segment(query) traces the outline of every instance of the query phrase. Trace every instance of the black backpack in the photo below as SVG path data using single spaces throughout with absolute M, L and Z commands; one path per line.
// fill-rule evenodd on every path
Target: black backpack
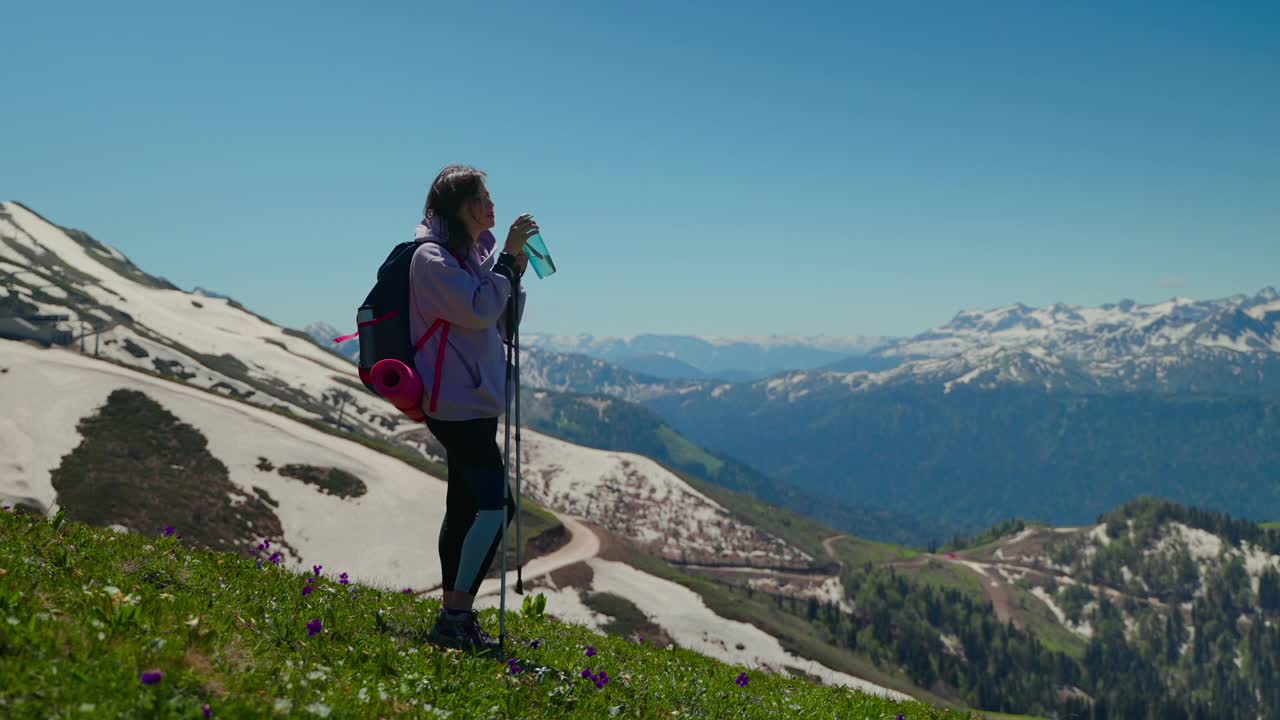
M 396 359 L 413 368 L 414 345 L 410 339 L 409 277 L 411 260 L 421 241 L 400 242 L 394 247 L 378 270 L 376 282 L 357 311 L 357 335 L 359 339 L 359 376 L 369 391 L 375 392 L 370 379 L 370 370 L 381 359 Z

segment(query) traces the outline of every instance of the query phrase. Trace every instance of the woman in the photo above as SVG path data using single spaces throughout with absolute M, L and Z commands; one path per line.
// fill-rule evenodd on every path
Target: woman
M 445 604 L 429 635 L 433 643 L 488 652 L 499 644 L 480 627 L 472 602 L 500 543 L 504 522 L 509 523 L 515 512 L 509 491 L 503 508 L 505 473 L 497 439 L 498 420 L 505 410 L 507 371 L 503 339 L 509 339 L 507 316 L 512 289 L 528 264 L 523 245 L 539 228 L 529 214 L 520 215 L 510 227 L 502 253 L 495 252 L 497 241 L 489 230 L 494 226 L 494 206 L 484 183 L 485 173 L 469 166 L 451 165 L 442 170 L 428 191 L 423 222 L 417 228 L 420 244 L 411 260 L 411 330 L 413 338 L 422 338 L 414 357 L 416 369 L 425 384 L 423 407 L 429 429 L 445 449 L 448 471 L 446 511 L 439 538 Z M 523 309 L 523 287 L 517 310 L 517 320 Z

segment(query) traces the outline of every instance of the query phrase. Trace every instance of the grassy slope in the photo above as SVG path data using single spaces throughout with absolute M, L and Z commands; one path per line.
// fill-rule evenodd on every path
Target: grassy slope
M 901 704 L 847 690 L 750 671 L 750 685 L 738 687 L 733 680 L 743 670 L 687 651 L 658 649 L 537 618 L 508 615 L 509 646 L 523 671 L 514 674 L 505 662 L 437 650 L 422 639 L 439 605 L 431 599 L 371 587 L 345 588 L 326 574 L 311 595 L 303 596 L 304 577 L 267 564 L 261 568 L 251 559 L 189 547 L 177 540 L 114 532 L 74 522 L 3 511 L 0 515 L 0 702 L 0 716 L 21 718 L 88 713 L 98 717 L 199 717 L 201 705 L 209 704 L 215 717 L 311 716 L 356 717 L 433 716 L 428 707 L 451 711 L 453 718 L 518 717 L 522 718 L 679 717 L 733 718 L 942 717 L 942 711 L 916 703 Z M 584 666 L 608 672 L 612 681 L 601 688 L 581 677 Z M 155 668 L 163 673 L 159 684 L 141 685 L 140 674 Z M 309 638 L 307 622 L 321 619 L 324 630 Z M 493 610 L 481 614 L 490 629 L 497 625 Z M 587 644 L 599 649 L 593 658 L 583 656 Z
M 878 564 L 885 561 L 900 559 L 909 559 L 919 555 L 918 551 L 898 545 L 877 542 L 852 536 L 842 536 L 830 544 L 837 559 L 852 567 L 859 567 L 867 563 Z
M 765 595 L 758 593 L 750 598 L 742 591 L 672 567 L 661 559 L 629 546 L 622 546 L 614 550 L 620 560 L 647 573 L 675 582 L 699 594 L 710 609 L 722 617 L 751 624 L 778 638 L 783 647 L 793 653 L 891 689 L 895 689 L 939 706 L 958 706 L 915 686 L 903 677 L 892 675 L 874 665 L 867 657 L 833 646 L 820 636 L 816 627 L 798 616 L 779 610 Z
M 731 490 L 670 467 L 663 465 L 667 469 L 695 489 L 718 502 L 744 521 L 766 532 L 781 538 L 810 554 L 820 563 L 827 557 L 822 545 L 823 540 L 837 534 L 837 531 L 793 511 L 763 502 L 750 495 Z

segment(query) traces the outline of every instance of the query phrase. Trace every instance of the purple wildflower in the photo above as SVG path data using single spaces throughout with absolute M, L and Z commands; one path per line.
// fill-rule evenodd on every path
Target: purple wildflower
M 183 535 L 180 533 L 175 537 L 179 540 L 183 539 Z
M 534 649 L 538 649 L 540 645 L 540 639 L 534 639 L 529 643 L 530 647 Z
M 402 592 L 405 594 L 412 594 L 413 592 L 412 588 L 410 587 L 405 587 Z
M 317 618 L 307 623 L 307 628 L 309 637 L 313 637 L 323 631 L 323 624 L 321 619 Z
M 274 551 L 268 560 L 274 564 L 279 565 L 282 560 L 282 554 L 278 551 Z
M 904 715 L 902 714 L 898 714 L 896 718 L 896 720 L 905 720 Z
M 589 667 L 583 669 L 581 673 L 581 677 L 589 679 L 593 677 L 593 676 Z
M 304 596 L 310 595 L 313 591 L 313 586 L 309 584 L 306 584 L 300 593 Z
M 163 675 L 159 669 L 142 672 L 140 679 L 141 683 L 147 685 L 153 685 L 158 684 L 161 682 Z
M 746 672 L 742 672 L 734 681 L 741 687 L 746 687 L 749 682 L 749 678 Z M 899 720 L 901 720 L 901 716 L 899 716 Z
M 643 635 L 639 635 L 637 639 L 638 644 L 644 644 L 645 640 L 645 636 Z
M 3 508 L 3 510 L 7 511 L 11 510 L 12 506 L 10 505 L 4 505 Z
M 346 585 L 350 584 L 348 577 L 348 573 L 344 572 L 339 575 L 339 584 Z
M 313 572 L 315 577 L 319 577 L 321 575 L 322 565 L 313 565 Z
M 592 646 L 587 646 L 584 654 L 588 657 L 592 657 L 597 654 L 597 650 Z
M 204 704 L 202 708 L 202 713 L 204 718 L 212 718 L 212 712 L 211 708 L 209 704 Z
M 515 658 L 510 658 L 508 661 L 508 668 L 510 674 L 518 674 L 522 672 L 523 668 L 518 664 L 518 660 Z
M 172 536 L 176 529 L 172 526 L 166 526 L 166 527 L 163 533 L 166 537 Z
M 270 540 L 268 539 L 264 539 L 262 545 L 264 548 L 270 548 L 271 544 Z
M 604 670 L 602 671 L 594 677 L 594 681 L 597 688 L 602 688 L 609 683 L 609 678 Z

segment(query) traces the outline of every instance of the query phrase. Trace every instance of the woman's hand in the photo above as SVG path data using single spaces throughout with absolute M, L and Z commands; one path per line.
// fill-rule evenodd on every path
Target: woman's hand
M 530 214 L 525 213 L 519 216 L 512 224 L 509 230 L 505 245 L 504 251 L 514 256 L 524 256 L 524 247 L 529 238 L 538 232 L 538 226 Z M 527 263 L 527 256 L 523 261 Z

